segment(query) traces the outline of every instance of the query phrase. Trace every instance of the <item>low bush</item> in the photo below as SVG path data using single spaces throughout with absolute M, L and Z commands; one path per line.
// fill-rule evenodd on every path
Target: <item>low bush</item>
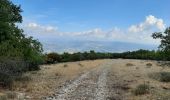
M 8 100 L 6 95 L 0 95 L 0 100 Z
M 131 63 L 127 63 L 126 66 L 133 66 L 135 65 Z
M 29 62 L 22 60 L 4 59 L 6 60 L 0 60 L 0 86 L 3 87 L 11 89 L 12 87 L 13 82 L 16 81 L 20 81 L 25 82 L 23 81 L 28 81 L 31 79 L 27 76 L 23 76 L 25 72 L 29 71 L 36 70 L 40 69 L 37 63 Z
M 152 63 L 147 63 L 146 65 L 147 67 L 151 67 L 152 65 Z
M 65 63 L 63 67 L 68 67 L 67 63 L 66 65 Z
M 170 72 L 161 72 L 160 75 L 160 81 L 163 82 L 170 82 Z
M 156 73 L 151 73 L 148 75 L 149 77 L 154 79 L 157 80 L 158 80 L 162 82 L 170 82 L 170 72 L 160 72 Z
M 79 66 L 84 67 L 81 63 L 78 63 Z
M 137 95 L 141 95 L 149 93 L 149 85 L 145 84 L 141 84 L 139 85 L 138 85 L 134 91 L 134 94 Z
M 14 81 L 14 78 L 10 75 L 6 73 L 2 72 L 0 72 L 0 82 L 2 87 L 6 87 L 11 88 Z
M 16 92 L 12 92 L 10 91 L 6 93 L 8 99 L 13 99 L 17 98 L 17 93 Z M 0 100 L 1 100 L 1 99 L 0 98 Z

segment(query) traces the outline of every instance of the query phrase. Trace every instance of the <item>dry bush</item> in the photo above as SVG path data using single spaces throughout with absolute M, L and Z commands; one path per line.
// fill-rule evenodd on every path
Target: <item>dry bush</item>
M 80 63 L 77 64 L 81 67 L 83 67 L 85 66 Z
M 67 63 L 66 65 L 65 63 L 63 67 L 65 68 L 68 67 Z
M 1 95 L 0 93 L 0 100 L 8 100 L 7 95 L 3 94 Z
M 157 72 L 153 72 L 155 73 L 149 73 L 148 76 L 153 79 L 158 80 L 160 80 L 160 74 Z
M 55 73 L 55 76 L 61 76 L 61 74 L 59 73 Z
M 160 81 L 163 82 L 170 82 L 170 72 L 161 72 L 160 75 Z
M 8 99 L 13 99 L 17 98 L 17 93 L 9 91 L 9 92 L 6 93 Z
M 135 95 L 141 95 L 149 93 L 149 85 L 144 83 L 145 84 L 141 84 L 136 87 L 134 91 L 133 91 Z
M 170 72 L 159 72 L 155 73 L 150 73 L 148 76 L 151 78 L 158 80 L 162 82 L 170 82 Z
M 148 63 L 146 64 L 147 68 L 150 68 L 152 65 L 152 63 Z
M 135 65 L 131 63 L 127 63 L 126 66 L 131 67 L 129 66 L 133 66 Z

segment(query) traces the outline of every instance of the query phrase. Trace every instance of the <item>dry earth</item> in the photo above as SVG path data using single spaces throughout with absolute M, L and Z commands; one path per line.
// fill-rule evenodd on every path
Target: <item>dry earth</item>
M 149 73 L 150 74 L 157 72 L 161 72 L 163 71 L 170 72 L 170 67 L 166 66 L 162 67 L 156 61 L 144 60 L 139 60 L 117 59 L 107 59 L 103 60 L 85 61 L 64 63 L 51 65 L 45 65 L 41 66 L 41 70 L 37 72 L 32 72 L 25 74 L 31 77 L 31 81 L 27 83 L 23 84 L 24 83 L 17 82 L 15 88 L 14 86 L 14 91 L 18 93 L 22 93 L 28 100 L 42 100 L 40 99 L 47 100 L 170 100 L 170 83 L 159 82 L 158 80 L 153 79 L 149 77 Z M 139 84 L 148 84 L 150 88 L 149 93 L 143 95 L 135 96 L 133 92 L 134 90 Z M 149 62 L 152 66 L 146 66 Z M 5 93 L 3 90 L 0 94 Z

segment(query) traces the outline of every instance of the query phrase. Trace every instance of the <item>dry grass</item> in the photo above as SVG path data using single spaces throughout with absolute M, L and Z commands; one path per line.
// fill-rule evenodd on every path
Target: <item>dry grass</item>
M 146 65 L 147 67 L 145 68 L 151 68 L 152 64 L 153 63 L 147 63 Z
M 127 63 L 126 66 L 131 67 L 131 66 L 135 66 L 135 65 L 131 63 Z
M 141 84 L 137 86 L 133 92 L 135 95 L 141 95 L 148 94 L 149 93 L 149 89 L 150 89 L 148 84 Z
M 3 94 L 5 93 L 0 93 L 0 100 L 8 100 L 7 95 Z
M 95 60 L 93 61 L 88 61 L 72 62 L 56 64 L 49 65 L 45 65 L 41 66 L 41 70 L 39 71 L 33 71 L 25 74 L 24 77 L 19 78 L 20 81 L 15 82 L 13 86 L 13 88 L 14 90 L 19 92 L 20 93 L 25 93 L 31 97 L 32 97 L 31 100 L 39 100 L 41 97 L 49 95 L 54 93 L 57 87 L 61 85 L 65 82 L 73 79 L 77 77 L 79 77 L 79 75 L 91 69 L 92 69 L 105 62 L 107 60 Z M 28 80 L 30 81 L 27 81 Z
M 161 82 L 158 80 L 156 80 L 148 76 L 148 74 L 152 74 L 155 78 L 159 77 L 152 73 L 157 73 L 167 71 L 165 72 L 170 72 L 170 68 L 168 67 L 166 67 L 162 68 L 162 67 L 158 65 L 156 61 L 138 60 L 131 60 L 127 59 L 121 60 L 123 59 L 117 59 L 113 65 L 112 70 L 115 76 L 117 77 L 120 82 L 126 82 L 129 87 L 130 87 L 129 91 L 125 91 L 124 95 L 127 97 L 124 97 L 128 100 L 155 100 L 160 97 L 162 98 L 166 98 L 170 97 L 170 95 L 168 97 L 168 93 L 170 94 L 170 83 Z M 137 88 L 139 84 L 144 84 L 142 83 L 146 82 L 148 83 L 150 87 L 150 91 L 152 91 L 148 94 L 140 95 L 135 96 L 132 91 L 133 91 Z M 130 62 L 131 62 L 136 66 L 127 67 L 127 64 Z M 149 63 L 151 63 L 153 67 L 148 68 L 145 66 Z M 159 99 L 162 100 L 169 100 L 167 99 Z M 169 92 L 166 91 L 168 90 Z
M 169 99 L 165 99 L 170 97 L 170 83 L 166 82 L 161 82 L 152 78 L 149 75 L 158 79 L 159 75 L 157 77 L 154 73 L 166 72 L 170 72 L 170 67 L 166 67 L 162 68 L 156 61 L 138 60 L 118 59 L 114 59 L 113 62 L 112 69 L 114 76 L 118 78 L 117 79 L 116 81 L 121 82 L 126 82 L 128 87 L 124 94 L 128 100 L 155 100 L 158 98 L 162 98 L 159 100 L 167 100 Z M 45 65 L 41 66 L 41 70 L 39 71 L 30 72 L 25 74 L 25 76 L 30 76 L 31 80 L 25 82 L 16 82 L 14 87 L 15 91 L 19 92 L 20 93 L 24 93 L 29 96 L 32 97 L 31 100 L 39 100 L 42 96 L 46 96 L 54 93 L 56 88 L 60 86 L 65 82 L 76 78 L 80 76 L 80 74 L 84 73 L 91 69 L 95 68 L 101 64 L 111 60 L 95 60 L 93 61 L 86 61 L 74 62 L 64 63 L 49 65 Z M 139 84 L 144 84 L 142 83 L 146 82 L 149 84 L 150 88 L 151 89 L 149 94 L 139 95 L 135 96 L 131 91 L 136 89 L 136 86 L 137 88 Z M 153 67 L 147 68 L 148 64 Z M 67 65 L 67 67 L 63 66 Z M 126 67 L 129 66 L 131 67 Z M 23 79 L 26 80 L 28 79 Z

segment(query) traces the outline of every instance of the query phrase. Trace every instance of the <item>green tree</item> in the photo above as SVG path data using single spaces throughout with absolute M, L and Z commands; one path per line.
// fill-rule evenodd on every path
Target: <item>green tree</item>
M 61 56 L 59 54 L 55 53 L 50 53 L 46 55 L 46 61 L 47 63 L 51 63 L 60 62 L 61 60 Z
M 152 34 L 152 37 L 155 39 L 160 39 L 161 40 L 161 44 L 159 46 L 160 51 L 159 54 L 160 52 L 162 53 L 158 55 L 161 56 L 163 60 L 170 60 L 170 27 L 166 28 L 167 29 L 163 32 L 156 32 Z
M 22 10 L 20 6 L 14 4 L 9 0 L 0 0 L 0 58 L 2 59 L 6 58 L 9 59 L 14 58 L 14 59 L 18 58 L 21 59 L 35 63 L 42 61 L 42 57 L 41 56 L 43 51 L 41 43 L 37 40 L 33 39 L 33 37 L 29 37 L 24 34 L 22 29 L 20 29 L 17 25 L 17 24 L 22 23 L 22 17 L 20 13 L 22 12 Z
M 170 27 L 169 27 L 163 32 L 156 32 L 152 34 L 152 37 L 155 39 L 161 39 L 161 43 L 159 47 L 162 51 L 170 51 Z

